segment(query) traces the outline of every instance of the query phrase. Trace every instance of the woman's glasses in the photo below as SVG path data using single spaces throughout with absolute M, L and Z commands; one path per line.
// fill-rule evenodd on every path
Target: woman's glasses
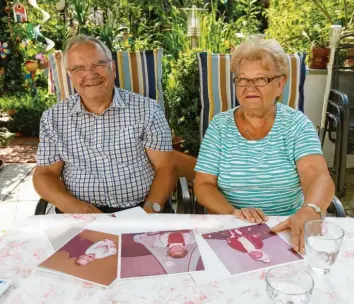
M 240 77 L 236 77 L 233 79 L 236 85 L 240 87 L 246 87 L 250 81 L 251 82 L 252 82 L 254 86 L 259 87 L 263 87 L 267 85 L 276 78 L 281 77 L 280 74 L 279 76 L 275 76 L 270 78 L 268 77 L 259 77 L 251 79 Z

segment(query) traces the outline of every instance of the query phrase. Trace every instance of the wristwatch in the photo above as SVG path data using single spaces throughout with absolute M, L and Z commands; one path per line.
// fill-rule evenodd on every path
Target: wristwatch
M 157 202 L 152 203 L 148 202 L 145 202 L 144 206 L 147 206 L 154 210 L 155 212 L 159 212 L 161 211 L 161 207 L 160 204 L 156 203 Z
M 322 221 L 323 219 L 324 221 L 324 216 L 319 206 L 318 206 L 314 204 L 305 204 L 301 207 L 309 207 L 313 209 L 314 209 L 314 211 L 320 215 Z

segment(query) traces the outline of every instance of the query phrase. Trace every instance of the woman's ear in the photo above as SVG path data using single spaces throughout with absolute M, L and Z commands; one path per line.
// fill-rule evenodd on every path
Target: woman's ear
M 286 82 L 286 80 L 284 76 L 281 76 L 279 81 L 278 84 L 278 88 L 277 97 L 278 99 L 281 95 Z

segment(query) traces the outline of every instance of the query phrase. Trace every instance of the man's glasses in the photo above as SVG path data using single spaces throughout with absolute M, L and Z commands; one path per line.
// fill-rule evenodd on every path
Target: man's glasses
M 280 77 L 282 76 L 275 76 L 270 78 L 266 77 L 259 77 L 251 79 L 240 77 L 236 77 L 233 79 L 236 85 L 240 87 L 245 87 L 247 86 L 249 82 L 251 82 L 257 87 L 263 87 L 267 85 L 276 78 Z
M 99 74 L 105 72 L 106 68 L 108 63 L 112 61 L 113 60 L 103 60 L 99 62 L 99 63 L 91 65 L 91 67 L 87 69 L 83 67 L 79 67 L 71 69 L 68 69 L 72 75 L 78 78 L 84 78 L 86 75 L 87 71 L 91 71 L 90 70 L 94 71 L 94 73 Z

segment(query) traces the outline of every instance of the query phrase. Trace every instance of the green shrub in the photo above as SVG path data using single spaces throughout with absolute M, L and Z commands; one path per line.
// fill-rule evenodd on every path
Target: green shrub
M 177 136 L 181 136 L 184 140 L 183 149 L 190 154 L 197 155 L 199 150 L 200 142 L 200 136 L 199 129 L 201 105 L 200 106 L 199 83 L 199 76 L 198 63 L 196 55 L 200 50 L 196 49 L 182 54 L 176 62 L 170 62 L 171 66 L 171 71 L 165 82 L 165 93 L 169 111 L 169 122 L 171 128 Z
M 344 27 L 343 32 L 353 31 L 354 27 L 353 19 L 354 5 L 354 1 L 344 0 L 314 0 L 310 1 L 306 0 L 297 0 L 293 1 L 285 0 L 272 0 L 266 13 L 268 17 L 269 26 L 266 31 L 267 37 L 276 39 L 284 48 L 287 52 L 291 53 L 301 51 L 305 51 L 309 54 L 312 47 L 329 47 L 329 29 L 331 25 L 338 23 Z
M 12 120 L 9 124 L 9 130 L 12 132 L 21 132 L 25 136 L 38 136 L 39 132 L 39 128 L 40 120 L 42 113 L 56 103 L 57 100 L 55 95 L 48 95 L 45 89 L 37 89 L 37 92 L 35 96 L 33 96 L 29 93 L 16 93 L 11 95 L 0 97 L 0 108 L 4 110 L 12 110 L 15 112 L 12 116 Z

